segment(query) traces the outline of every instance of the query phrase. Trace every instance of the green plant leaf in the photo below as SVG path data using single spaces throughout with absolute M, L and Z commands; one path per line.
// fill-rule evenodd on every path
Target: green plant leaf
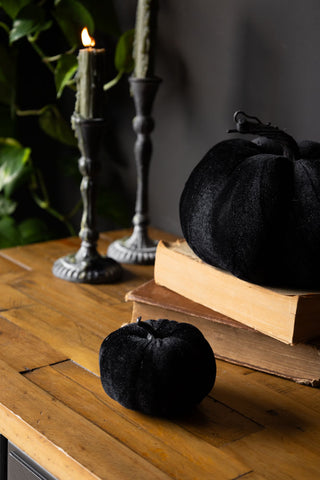
M 26 168 L 26 164 L 30 158 L 31 150 L 30 148 L 24 148 L 20 146 L 2 143 L 0 145 L 0 191 L 5 190 L 5 195 L 8 197 L 11 191 L 10 186 L 14 184 L 20 176 L 24 175 L 24 169 Z
M 36 218 L 29 218 L 24 220 L 18 224 L 13 217 L 7 215 L 0 218 L 0 248 L 8 248 L 13 246 L 27 244 L 42 241 L 49 240 L 52 236 L 46 224 L 43 220 Z
M 28 244 L 42 241 L 50 239 L 50 233 L 46 224 L 44 221 L 38 218 L 29 218 L 19 223 L 18 228 L 21 238 L 21 244 Z
M 78 61 L 76 55 L 65 54 L 60 57 L 58 61 L 55 72 L 55 83 L 57 92 L 57 96 L 59 99 L 65 87 L 72 78 L 77 70 L 78 66 Z
M 3 8 L 8 15 L 13 19 L 17 16 L 18 12 L 24 7 L 32 2 L 34 0 L 2 0 L 1 3 L 2 8 Z
M 14 103 L 15 99 L 15 90 L 16 54 L 16 49 L 12 47 L 9 49 L 0 43 L 0 103 L 7 105 L 11 107 Z
M 9 216 L 6 216 L 0 219 L 0 248 L 6 248 L 22 244 L 22 238 L 17 224 L 13 218 Z
M 101 32 L 117 37 L 120 37 L 121 32 L 113 0 L 79 0 L 87 9 L 91 14 L 94 20 L 96 29 Z
M 122 34 L 118 41 L 116 48 L 115 57 L 115 65 L 116 69 L 120 72 L 130 73 L 134 67 L 134 62 L 132 53 L 133 49 L 134 33 L 133 29 Z
M 2 84 L 0 84 L 0 137 L 10 137 L 14 135 L 14 120 L 11 114 L 11 111 L 10 106 L 2 104 L 1 100 L 2 94 L 4 91 L 2 88 Z
M 18 148 L 22 148 L 22 146 L 20 142 L 16 139 L 11 137 L 0 137 L 0 146 L 12 146 Z
M 77 0 L 62 0 L 56 5 L 55 9 L 52 13 L 58 24 L 65 36 L 71 47 L 80 45 L 81 41 L 80 37 L 82 28 L 86 26 L 91 34 L 94 32 L 95 26 L 94 21 L 90 12 L 84 5 Z
M 48 135 L 64 144 L 71 146 L 76 146 L 77 142 L 72 129 L 69 123 L 67 123 L 56 106 L 52 105 L 48 105 L 43 111 L 43 113 L 39 117 L 39 124 L 43 131 Z
M 0 44 L 0 82 L 3 83 L 8 83 L 13 81 L 13 73 L 12 62 L 12 58 L 9 51 L 7 49 L 3 44 Z
M 12 84 L 10 85 L 7 83 L 1 83 L 0 81 L 0 103 L 11 107 L 13 104 L 13 100 L 15 97 L 15 89 L 14 89 Z M 9 114 L 11 117 L 11 110 L 10 108 L 10 114 Z
M 13 23 L 13 27 L 9 34 L 10 43 L 14 42 L 21 38 L 43 30 L 48 28 L 52 24 L 46 21 L 45 16 L 45 11 L 41 7 L 31 4 L 24 7 L 18 14 Z
M 4 187 L 4 193 L 6 197 L 6 198 L 10 198 L 15 191 L 19 189 L 22 185 L 28 182 L 30 178 L 33 171 L 32 165 L 28 163 L 25 166 L 22 170 L 20 174 Z
M 8 25 L 6 25 L 8 24 L 2 21 L 0 21 L 0 27 L 5 30 L 5 31 L 8 35 L 10 33 L 10 29 Z
M 10 215 L 15 211 L 17 206 L 17 202 L 5 197 L 5 196 L 0 194 L 0 216 L 5 216 Z
M 59 170 L 59 174 L 64 178 L 69 177 L 73 177 L 77 184 L 81 184 L 80 183 L 82 176 L 79 170 L 78 162 L 79 156 L 79 151 L 75 151 L 71 152 L 67 152 L 69 153 L 60 155 L 57 159 L 57 165 Z

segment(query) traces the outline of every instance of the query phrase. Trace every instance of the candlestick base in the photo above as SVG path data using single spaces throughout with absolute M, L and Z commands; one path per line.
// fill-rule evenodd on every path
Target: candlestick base
M 158 242 L 149 238 L 146 232 L 135 228 L 131 236 L 119 239 L 111 243 L 106 254 L 110 257 L 122 263 L 146 265 L 154 264 L 156 251 Z
M 55 261 L 52 271 L 55 276 L 61 279 L 77 283 L 101 284 L 104 283 L 112 283 L 119 280 L 122 275 L 122 268 L 117 262 L 112 259 L 107 257 L 103 257 L 98 254 L 93 258 L 86 259 L 79 257 L 79 252 L 72 254 L 70 254 Z

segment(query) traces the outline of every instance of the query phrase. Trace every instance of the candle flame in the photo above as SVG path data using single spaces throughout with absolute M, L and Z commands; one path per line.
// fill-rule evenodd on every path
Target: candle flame
M 87 27 L 84 27 L 81 33 L 81 37 L 83 46 L 86 47 L 94 47 L 95 45 L 95 40 L 89 34 Z

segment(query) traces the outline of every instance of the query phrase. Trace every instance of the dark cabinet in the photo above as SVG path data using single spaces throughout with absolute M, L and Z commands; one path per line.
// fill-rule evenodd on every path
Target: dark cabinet
M 7 464 L 8 446 L 7 448 L 8 442 L 7 440 L 4 436 L 0 435 L 0 480 L 7 480 Z
M 0 435 L 0 480 L 56 480 L 53 476 L 44 469 L 32 459 L 24 452 L 19 449 L 4 437 Z

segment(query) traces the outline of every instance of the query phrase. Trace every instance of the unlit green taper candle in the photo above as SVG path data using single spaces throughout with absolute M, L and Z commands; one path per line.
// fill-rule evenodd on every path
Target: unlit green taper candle
M 141 78 L 149 77 L 153 76 L 155 47 L 156 27 L 157 7 L 158 3 L 157 0 L 138 0 L 135 29 L 134 50 L 133 54 L 135 62 L 134 77 Z

